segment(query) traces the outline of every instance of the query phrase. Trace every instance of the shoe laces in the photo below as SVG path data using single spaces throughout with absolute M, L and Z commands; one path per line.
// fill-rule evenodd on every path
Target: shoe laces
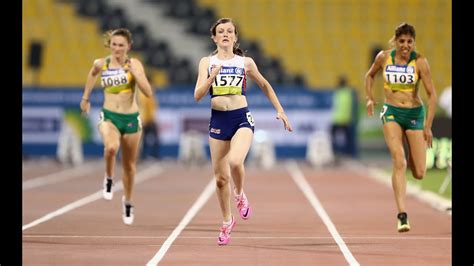
M 225 225 L 222 225 L 220 229 L 221 235 L 226 235 L 228 234 L 228 230 L 229 226 Z
M 223 224 L 220 229 L 220 236 L 226 236 L 230 234 L 230 230 L 231 226 L 234 221 L 233 222 L 233 217 L 230 224 Z
M 238 208 L 240 209 L 244 208 L 248 208 L 248 201 L 244 195 L 243 193 L 241 196 L 237 196 L 237 198 L 236 198 L 238 202 L 237 205 Z

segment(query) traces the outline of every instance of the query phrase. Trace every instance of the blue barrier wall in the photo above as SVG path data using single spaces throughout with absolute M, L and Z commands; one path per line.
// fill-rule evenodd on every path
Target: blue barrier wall
M 23 88 L 23 120 L 22 124 L 23 150 L 23 155 L 38 155 L 55 156 L 58 138 L 65 121 L 69 121 L 81 137 L 85 156 L 102 156 L 103 146 L 96 126 L 103 100 L 103 93 L 99 88 L 93 91 L 90 98 L 91 110 L 89 116 L 85 118 L 80 116 L 79 104 L 83 92 L 83 88 Z M 331 124 L 332 90 L 309 90 L 299 87 L 275 87 L 278 97 L 293 126 L 294 132 L 290 133 L 284 130 L 282 122 L 276 119 L 276 112 L 267 98 L 258 87 L 248 88 L 247 97 L 248 103 L 256 124 L 256 130 L 265 130 L 276 145 L 276 153 L 278 158 L 301 158 L 305 156 L 307 140 L 314 131 L 321 130 L 329 131 Z M 194 86 L 175 86 L 162 90 L 157 90 L 155 96 L 159 104 L 156 121 L 159 126 L 160 146 L 160 155 L 164 157 L 176 157 L 178 153 L 179 137 L 182 132 L 192 128 L 201 131 L 206 138 L 210 114 L 210 96 L 196 103 L 193 96 Z

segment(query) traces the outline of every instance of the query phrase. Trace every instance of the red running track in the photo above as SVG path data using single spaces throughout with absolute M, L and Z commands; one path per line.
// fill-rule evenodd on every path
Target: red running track
M 83 167 L 66 169 L 51 162 L 39 171 L 39 167 L 23 163 L 23 265 L 159 265 L 375 265 L 451 265 L 451 216 L 434 209 L 412 197 L 407 197 L 408 212 L 412 228 L 410 232 L 401 234 L 396 231 L 396 210 L 391 188 L 346 167 L 316 170 L 301 162 L 282 161 L 275 168 L 266 170 L 248 166 L 245 189 L 253 210 L 253 216 L 247 221 L 241 221 L 233 203 L 232 210 L 238 221 L 228 246 L 219 247 L 216 242 L 221 219 L 209 164 L 199 167 L 185 167 L 173 162 L 147 162 L 139 164 L 134 193 L 135 221 L 132 226 L 123 225 L 121 218 L 121 190 L 116 191 L 112 201 L 102 200 L 100 192 L 103 175 L 103 162 L 86 162 Z M 26 189 L 25 184 L 36 184 Z M 200 195 L 202 206 L 197 206 Z

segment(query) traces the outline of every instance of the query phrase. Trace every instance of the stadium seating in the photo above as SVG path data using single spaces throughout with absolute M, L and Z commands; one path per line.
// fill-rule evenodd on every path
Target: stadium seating
M 242 36 L 250 41 L 258 42 L 262 47 L 263 52 L 280 59 L 283 68 L 291 74 L 302 74 L 311 88 L 323 88 L 334 87 L 340 74 L 344 74 L 348 77 L 349 83 L 361 91 L 363 90 L 364 76 L 372 61 L 372 48 L 377 46 L 388 50 L 388 40 L 393 36 L 395 27 L 405 21 L 415 26 L 417 33 L 417 50 L 428 58 L 433 74 L 433 79 L 438 92 L 451 83 L 452 60 L 451 55 L 452 46 L 451 27 L 452 10 L 451 1 L 440 0 L 388 1 L 360 0 L 323 0 L 319 1 L 309 0 L 241 0 L 237 3 L 229 0 L 195 0 L 199 5 L 206 8 L 213 8 L 218 17 L 231 17 L 239 24 Z M 375 85 L 380 87 L 382 83 L 378 79 Z
M 80 5 L 86 1 L 73 2 L 46 0 L 24 0 L 23 7 L 23 31 L 22 48 L 23 56 L 22 65 L 24 86 L 58 87 L 79 87 L 84 85 L 86 77 L 94 59 L 105 56 L 110 52 L 104 47 L 102 35 L 108 27 L 117 27 L 124 26 L 125 19 L 117 15 L 121 12 L 116 9 L 112 9 L 117 20 L 112 19 L 108 20 L 109 24 L 101 23 L 94 17 L 106 9 L 101 1 L 92 1 L 97 5 Z M 29 49 L 32 42 L 41 42 L 43 47 L 41 70 L 36 73 L 28 64 Z M 149 43 L 140 38 L 144 33 L 144 29 L 139 26 L 131 25 L 134 39 L 134 45 L 131 56 L 139 59 L 146 64 L 140 51 Z M 159 87 L 166 86 L 169 82 L 165 69 L 151 66 L 146 68 L 154 86 Z M 81 17 L 75 9 L 82 13 Z
M 207 36 L 210 25 L 219 17 L 231 17 L 237 22 L 240 32 L 240 46 L 254 58 L 265 77 L 273 84 L 292 84 L 307 85 L 312 88 L 333 88 L 341 74 L 346 75 L 350 84 L 359 90 L 363 90 L 364 75 L 369 67 L 375 53 L 374 49 L 388 49 L 388 41 L 392 36 L 395 27 L 404 21 L 413 24 L 417 31 L 417 50 L 428 58 L 433 75 L 435 86 L 438 92 L 451 83 L 452 60 L 451 56 L 452 46 L 451 28 L 452 8 L 450 0 L 415 0 L 406 2 L 362 0 L 258 0 L 241 0 L 237 3 L 227 0 L 183 0 L 179 1 L 163 0 L 147 0 L 153 2 L 169 5 L 167 15 L 187 21 L 190 33 Z M 186 58 L 172 53 L 167 40 L 152 41 L 148 37 L 148 29 L 142 25 L 132 24 L 121 9 L 111 5 L 112 1 L 100 0 L 23 0 L 23 84 L 27 86 L 36 84 L 43 86 L 82 86 L 93 59 L 106 55 L 109 51 L 102 46 L 102 34 L 106 29 L 122 26 L 128 26 L 134 35 L 133 55 L 143 60 L 155 86 L 161 87 L 170 84 L 194 83 L 196 69 Z M 43 44 L 43 65 L 37 76 L 28 63 L 30 44 L 36 40 Z M 375 86 L 381 87 L 381 78 L 375 80 Z M 213 43 L 209 42 L 209 52 L 214 48 Z M 376 90 L 376 97 L 380 96 L 382 90 Z

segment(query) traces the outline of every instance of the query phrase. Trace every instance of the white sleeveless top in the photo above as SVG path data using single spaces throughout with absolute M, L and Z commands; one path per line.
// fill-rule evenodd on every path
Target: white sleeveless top
M 212 84 L 209 92 L 212 97 L 226 95 L 246 95 L 246 75 L 244 65 L 244 57 L 235 54 L 233 58 L 226 60 L 222 60 L 218 59 L 217 54 L 210 57 L 210 61 L 208 71 L 208 76 L 209 76 L 214 66 L 219 65 L 223 65 L 219 73 L 214 80 Z

